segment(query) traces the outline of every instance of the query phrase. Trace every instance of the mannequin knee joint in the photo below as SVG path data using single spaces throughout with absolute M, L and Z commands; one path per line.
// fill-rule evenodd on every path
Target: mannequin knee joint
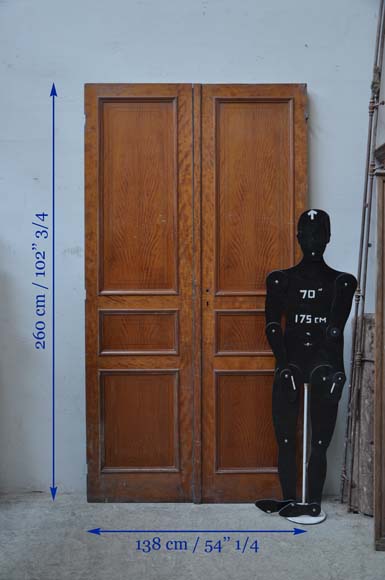
M 319 454 L 321 455 L 325 453 L 328 447 L 328 441 L 325 440 L 321 438 L 314 441 L 312 441 L 312 453 Z
M 287 435 L 284 435 L 279 438 L 279 445 L 284 448 L 293 448 L 295 445 L 295 438 L 291 437 Z

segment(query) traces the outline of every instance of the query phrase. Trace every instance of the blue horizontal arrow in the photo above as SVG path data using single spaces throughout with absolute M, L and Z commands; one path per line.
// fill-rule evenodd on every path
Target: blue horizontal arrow
M 182 530 L 184 529 L 176 530 L 110 530 L 106 530 L 99 528 L 88 530 L 88 532 L 96 535 L 100 535 L 103 533 L 291 533 L 294 535 L 302 534 L 307 532 L 307 530 L 303 530 L 298 528 L 294 528 L 289 530 L 198 530 Z

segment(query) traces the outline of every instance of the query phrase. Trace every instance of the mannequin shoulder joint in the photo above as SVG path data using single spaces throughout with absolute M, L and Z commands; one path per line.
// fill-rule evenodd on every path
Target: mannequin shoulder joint
M 271 292 L 275 294 L 281 294 L 285 292 L 288 286 L 289 278 L 286 272 L 282 270 L 274 270 L 267 275 L 266 279 L 266 283 L 267 291 Z
M 357 280 L 353 274 L 347 273 L 341 273 L 336 277 L 335 282 L 336 289 L 349 294 L 354 293 L 357 287 Z

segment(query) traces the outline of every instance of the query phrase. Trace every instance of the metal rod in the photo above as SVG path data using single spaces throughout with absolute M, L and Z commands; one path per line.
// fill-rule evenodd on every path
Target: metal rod
M 345 486 L 348 482 L 348 501 L 350 510 L 352 487 L 353 463 L 353 454 L 355 442 L 356 418 L 360 391 L 359 386 L 361 375 L 361 365 L 357 364 L 362 348 L 363 317 L 365 302 L 370 226 L 373 191 L 373 180 L 377 125 L 378 120 L 379 92 L 379 85 L 383 59 L 384 35 L 384 0 L 380 0 L 380 6 L 378 20 L 375 50 L 375 59 L 373 71 L 372 93 L 369 105 L 369 118 L 363 199 L 358 267 L 357 277 L 358 283 L 355 305 L 352 341 L 352 355 L 351 359 L 348 401 L 348 410 L 345 435 L 343 468 L 341 476 L 340 502 L 344 502 Z M 351 448 L 349 470 L 349 479 L 347 475 L 349 444 Z M 361 323 L 358 328 L 358 321 L 361 316 Z
M 373 177 L 374 163 L 371 163 L 368 211 L 368 215 L 365 239 L 365 244 L 366 248 L 363 272 L 363 286 L 364 290 L 361 301 L 359 318 L 360 322 L 358 329 L 358 352 L 362 354 L 364 343 L 364 332 L 363 334 L 364 324 L 365 300 L 368 263 L 368 255 L 371 215 L 373 192 Z M 354 460 L 354 454 L 356 438 L 356 428 L 360 404 L 362 373 L 362 364 L 355 366 L 357 370 L 355 379 L 355 388 L 352 394 L 353 398 L 351 421 L 352 424 L 351 429 L 352 433 L 351 438 L 351 459 L 349 467 L 349 484 L 348 505 L 350 511 L 352 496 L 352 486 L 351 484 L 353 476 Z M 378 114 L 376 114 L 375 121 L 375 133 L 376 135 Z M 373 160 L 374 158 L 375 136 L 373 142 Z
M 304 382 L 304 416 L 303 425 L 304 423 L 303 432 L 303 449 L 302 472 L 302 504 L 306 503 L 306 495 L 307 473 L 307 451 L 308 429 L 308 391 L 309 383 Z

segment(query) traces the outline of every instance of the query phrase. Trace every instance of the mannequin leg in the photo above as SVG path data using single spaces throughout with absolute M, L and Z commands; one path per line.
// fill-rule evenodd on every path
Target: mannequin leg
M 338 404 L 333 404 L 323 398 L 317 393 L 311 392 L 310 410 L 312 435 L 311 440 L 311 453 L 308 465 L 308 501 L 321 504 L 322 492 L 326 476 L 327 468 L 327 462 L 326 453 L 334 432 L 338 410 Z
M 278 469 L 283 499 L 296 499 L 296 483 L 297 479 L 296 458 L 296 430 L 299 408 L 300 395 L 295 402 L 289 402 L 286 392 L 282 389 L 277 376 L 273 382 L 272 401 L 272 412 L 274 428 L 279 451 L 278 456 Z

